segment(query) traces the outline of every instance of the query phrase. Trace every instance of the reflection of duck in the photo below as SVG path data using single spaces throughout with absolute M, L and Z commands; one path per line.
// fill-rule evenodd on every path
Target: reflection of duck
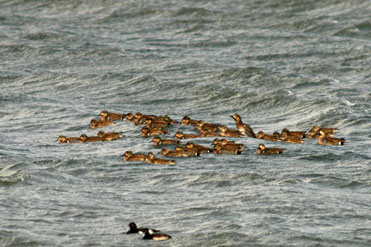
M 173 165 L 174 165 L 177 163 L 173 160 L 171 160 L 163 159 L 155 157 L 155 155 L 151 152 L 149 153 L 148 154 L 147 160 L 146 158 L 147 163 L 154 164 Z
M 243 123 L 241 118 L 240 115 L 236 114 L 232 115 L 234 116 L 231 116 L 236 122 L 237 131 L 238 130 L 240 131 L 242 135 L 251 137 L 256 138 L 256 136 L 254 132 L 251 127 L 247 124 L 245 124 Z
M 264 154 L 266 155 L 279 154 L 285 151 L 285 149 L 279 148 L 266 148 L 264 144 L 260 144 L 258 150 L 257 149 L 257 154 Z
M 343 144 L 347 141 L 343 138 L 337 138 L 326 136 L 326 133 L 322 130 L 320 130 L 320 136 L 318 138 L 318 144 L 323 145 L 345 145 Z

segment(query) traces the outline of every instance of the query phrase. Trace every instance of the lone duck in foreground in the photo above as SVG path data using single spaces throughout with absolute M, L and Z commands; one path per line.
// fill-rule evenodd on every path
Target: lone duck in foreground
M 146 240 L 155 240 L 160 241 L 167 240 L 171 238 L 171 236 L 167 234 L 159 232 L 156 232 L 150 233 L 150 230 L 146 229 L 142 232 L 144 233 L 143 239 Z
M 247 136 L 254 138 L 256 138 L 256 136 L 254 132 L 251 127 L 247 124 L 245 124 L 243 123 L 241 118 L 240 115 L 236 114 L 232 115 L 234 116 L 229 116 L 232 117 L 236 122 L 236 126 L 238 128 L 236 129 L 240 131 L 242 135 Z
M 343 144 L 347 141 L 343 138 L 337 138 L 326 136 L 326 135 L 325 131 L 321 130 L 319 131 L 320 135 L 318 138 L 318 144 L 323 145 L 345 145 Z
M 266 155 L 279 154 L 284 152 L 285 150 L 286 149 L 276 148 L 266 148 L 264 144 L 260 144 L 258 150 L 257 149 L 257 154 L 262 154 Z
M 144 232 L 146 230 L 150 231 L 148 232 L 150 233 L 159 232 L 159 230 L 146 228 L 138 228 L 136 224 L 137 223 L 132 222 L 129 224 L 129 228 L 130 228 L 128 232 L 127 233 L 127 234 L 131 234 L 135 233 Z

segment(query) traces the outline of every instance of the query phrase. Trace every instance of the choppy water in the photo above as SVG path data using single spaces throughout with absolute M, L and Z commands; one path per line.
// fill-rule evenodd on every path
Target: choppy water
M 209 1 L 35 1 L 0 1 L 0 246 L 144 246 L 153 245 L 135 236 L 125 235 L 130 221 L 160 229 L 172 235 L 173 239 L 158 246 L 371 246 L 371 174 L 370 165 L 371 89 L 371 1 Z M 89 129 L 88 123 L 104 109 L 123 113 L 140 111 L 146 114 L 167 114 L 178 120 L 185 116 L 235 127 L 230 115 L 237 113 L 257 131 L 262 130 L 270 133 L 283 128 L 307 130 L 315 124 L 340 128 L 338 135 L 349 140 L 344 147 L 318 146 L 315 140 L 307 140 L 303 145 L 263 142 L 268 146 L 278 146 L 288 149 L 282 156 L 259 157 L 254 153 L 261 140 L 242 138 L 238 141 L 248 146 L 241 156 L 217 156 L 210 154 L 188 159 L 178 159 L 175 167 L 126 163 L 120 156 L 126 150 L 137 152 L 158 152 L 149 139 L 139 137 L 139 128 L 126 120 L 104 129 L 125 132 L 125 139 L 111 142 L 68 145 L 61 145 L 56 142 L 58 135 L 77 136 L 82 134 L 95 135 L 98 131 Z M 190 127 L 170 127 L 171 136 L 178 129 L 191 133 Z M 195 141 L 209 146 L 213 138 L 205 138 Z

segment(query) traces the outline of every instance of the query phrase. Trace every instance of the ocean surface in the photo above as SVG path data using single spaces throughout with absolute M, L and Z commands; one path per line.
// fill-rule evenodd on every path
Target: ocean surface
M 72 0 L 64 1 L 0 0 L 0 246 L 265 246 L 371 246 L 371 0 L 340 1 L 295 0 L 185 1 L 150 1 Z M 241 155 L 222 155 L 206 154 L 193 158 L 175 158 L 176 166 L 166 166 L 126 162 L 121 155 L 128 150 L 143 153 L 153 152 L 159 156 L 160 148 L 152 145 L 152 138 L 141 138 L 139 126 L 125 120 L 105 128 L 94 130 L 89 128 L 90 119 L 98 119 L 102 110 L 121 113 L 166 114 L 178 121 L 187 115 L 194 119 L 236 127 L 231 115 L 237 114 L 256 131 L 271 133 L 287 128 L 291 130 L 308 130 L 315 125 L 339 128 L 337 136 L 347 139 L 345 146 L 322 146 L 314 139 L 306 139 L 303 144 L 267 141 L 246 137 L 233 139 L 248 146 Z M 111 142 L 60 144 L 55 140 L 60 136 L 96 135 L 99 130 L 124 132 L 125 138 Z M 173 239 L 163 242 L 145 241 L 138 235 L 127 235 L 128 224 L 133 221 L 139 225 L 159 229 L 171 235 Z M 260 156 L 255 153 L 259 144 L 287 149 L 282 155 Z M 170 138 L 179 130 L 188 133 L 198 133 L 191 126 L 172 125 L 166 138 Z M 195 143 L 211 146 L 213 137 L 193 139 Z

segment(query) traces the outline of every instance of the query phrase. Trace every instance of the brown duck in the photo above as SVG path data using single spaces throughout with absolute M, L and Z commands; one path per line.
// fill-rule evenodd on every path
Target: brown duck
M 285 150 L 286 149 L 278 148 L 266 148 L 264 144 L 260 144 L 258 149 L 257 150 L 257 154 L 270 155 L 283 153 Z
M 144 127 L 141 129 L 142 137 L 155 136 L 167 134 L 168 132 L 167 130 L 159 129 L 151 129 L 147 127 Z
M 79 143 L 80 141 L 80 137 L 69 137 L 67 138 L 66 136 L 60 135 L 62 136 L 59 136 L 57 140 L 61 143 Z
M 101 119 L 101 121 L 112 121 L 123 120 L 125 118 L 125 114 L 121 114 L 117 113 L 109 112 L 105 110 L 100 113 Z
M 224 125 L 219 128 L 219 135 L 225 137 L 241 137 L 243 136 L 239 130 L 230 129 L 226 126 Z
M 170 160 L 158 158 L 154 157 L 156 156 L 151 152 L 149 153 L 148 154 L 147 163 L 154 164 L 170 165 L 174 165 L 177 163 L 173 160 Z
M 125 136 L 120 132 L 107 132 L 107 133 L 103 131 L 99 131 L 97 135 L 98 137 L 102 137 L 103 139 L 103 141 L 111 141 L 122 138 Z
M 91 119 L 90 126 L 93 130 L 94 129 L 103 127 L 112 125 L 116 124 L 112 121 L 108 120 L 101 121 L 94 119 L 92 121 Z
M 93 136 L 89 136 L 89 138 L 86 134 L 82 134 L 80 137 L 80 141 L 81 143 L 92 142 L 99 142 L 103 141 L 103 137 Z
M 123 156 L 124 156 L 125 161 L 134 161 L 145 162 L 147 159 L 147 155 L 143 154 L 135 154 L 131 151 L 126 151 Z
M 251 127 L 247 124 L 245 124 L 243 123 L 241 118 L 240 115 L 236 114 L 232 115 L 234 116 L 229 116 L 232 117 L 236 122 L 236 126 L 238 128 L 236 129 L 240 131 L 242 135 L 247 136 L 254 138 L 256 138 L 256 136 L 254 132 Z
M 318 144 L 323 145 L 345 145 L 343 144 L 347 141 L 343 138 L 338 138 L 330 137 L 326 136 L 326 133 L 322 130 L 320 130 L 320 136 L 318 138 Z
M 202 136 L 199 134 L 185 134 L 180 131 L 177 131 L 175 137 L 178 139 L 184 139 L 197 138 Z
M 167 139 L 163 139 L 158 136 L 157 136 L 153 138 L 153 144 L 154 146 L 165 145 L 171 145 L 176 144 L 178 145 L 182 143 L 178 140 Z

